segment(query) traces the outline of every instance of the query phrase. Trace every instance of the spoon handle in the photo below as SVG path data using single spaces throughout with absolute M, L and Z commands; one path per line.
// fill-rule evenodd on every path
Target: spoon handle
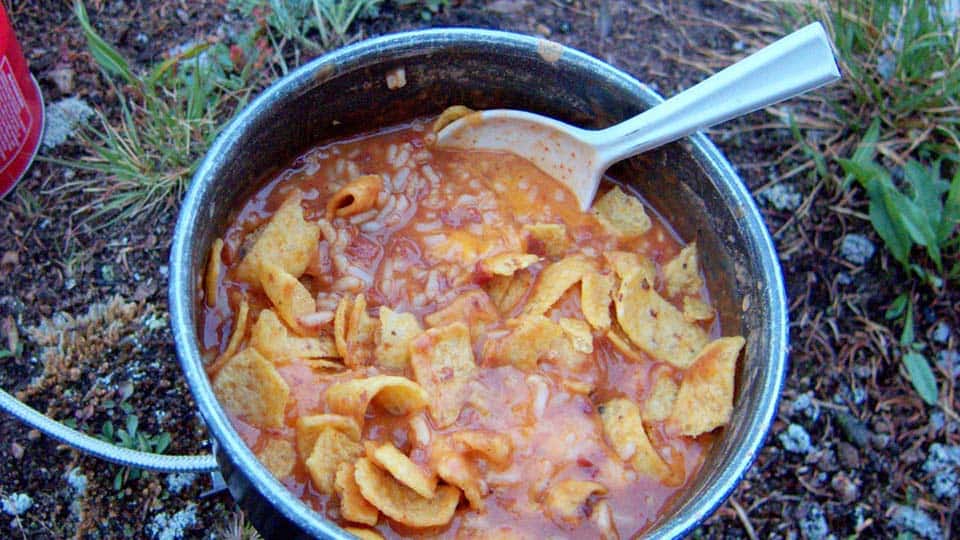
M 602 131 L 593 132 L 594 143 L 599 149 L 600 161 L 607 165 L 688 135 L 697 130 L 708 127 L 770 105 L 837 80 L 840 76 L 829 40 L 821 24 L 815 22 L 781 39 L 637 116 Z

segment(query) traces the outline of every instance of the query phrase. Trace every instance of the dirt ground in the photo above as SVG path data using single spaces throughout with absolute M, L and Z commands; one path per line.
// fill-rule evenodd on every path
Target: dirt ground
M 757 197 L 779 251 L 788 290 L 791 326 L 791 368 L 778 417 L 757 461 L 731 498 L 694 535 L 711 538 L 762 538 L 893 537 L 906 530 L 919 538 L 947 538 L 960 527 L 956 479 L 960 472 L 960 429 L 955 391 L 960 337 L 960 293 L 951 289 L 937 296 L 921 289 L 915 291 L 917 335 L 929 346 L 928 357 L 943 359 L 936 366 L 942 406 L 927 407 L 912 389 L 891 346 L 900 336 L 889 329 L 883 315 L 905 279 L 867 222 L 864 193 L 838 188 L 799 169 L 805 159 L 778 115 L 784 108 L 748 116 L 709 133 Z M 119 427 L 136 415 L 142 434 L 171 433 L 170 454 L 206 453 L 211 446 L 179 370 L 166 320 L 166 264 L 178 202 L 150 221 L 120 224 L 94 234 L 73 211 L 86 201 L 57 187 L 86 173 L 38 160 L 16 190 L 0 201 L 0 348 L 19 352 L 0 359 L 0 386 L 51 416 L 97 435 L 108 420 Z M 378 20 L 362 22 L 358 30 L 362 37 L 427 26 L 479 26 L 542 35 L 597 56 L 670 95 L 787 31 L 764 3 L 742 0 L 662 1 L 498 0 L 489 2 L 465 0 L 451 4 L 426 22 L 417 10 L 386 3 Z M 211 493 L 209 475 L 148 475 L 129 477 L 130 472 L 75 452 L 5 416 L 0 417 L 0 538 L 231 537 L 237 509 L 227 492 Z M 68 1 L 13 2 L 10 16 L 48 105 L 73 95 L 111 115 L 118 105 L 92 61 Z M 140 67 L 154 64 L 173 46 L 217 36 L 224 24 L 244 24 L 222 1 L 89 0 L 87 8 L 98 31 Z M 840 249 L 848 235 L 861 235 L 878 248 L 865 262 L 853 263 Z M 828 89 L 786 105 L 800 115 L 813 119 L 827 107 Z M 41 154 L 60 158 L 79 157 L 81 148 L 74 139 Z M 760 192 L 783 188 L 800 203 L 785 207 Z

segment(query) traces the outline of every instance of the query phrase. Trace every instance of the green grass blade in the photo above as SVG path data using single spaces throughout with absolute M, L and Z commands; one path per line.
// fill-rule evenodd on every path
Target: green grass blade
M 92 55 L 100 67 L 110 75 L 119 75 L 128 83 L 136 83 L 135 78 L 126 59 L 114 48 L 102 39 L 90 23 L 84 4 L 81 0 L 77 0 L 74 5 L 74 11 L 83 31 Z

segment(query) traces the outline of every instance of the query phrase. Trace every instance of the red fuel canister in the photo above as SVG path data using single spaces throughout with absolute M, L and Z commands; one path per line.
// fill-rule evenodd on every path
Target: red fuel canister
M 26 61 L 4 7 L 0 2 L 0 197 L 6 195 L 25 173 L 34 158 L 40 142 L 44 123 L 44 112 L 42 98 L 36 81 L 29 72 Z

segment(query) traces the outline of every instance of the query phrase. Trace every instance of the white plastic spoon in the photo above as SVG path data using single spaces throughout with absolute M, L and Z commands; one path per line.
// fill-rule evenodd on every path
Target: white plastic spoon
M 526 159 L 571 188 L 584 211 L 590 207 L 603 174 L 613 163 L 686 136 L 696 131 L 759 109 L 835 81 L 840 78 L 829 40 L 820 23 L 813 23 L 783 38 L 717 73 L 693 87 L 630 119 L 603 130 L 584 130 L 547 117 L 516 110 L 488 110 L 470 114 L 451 123 L 437 134 L 437 144 L 446 147 L 510 152 Z

